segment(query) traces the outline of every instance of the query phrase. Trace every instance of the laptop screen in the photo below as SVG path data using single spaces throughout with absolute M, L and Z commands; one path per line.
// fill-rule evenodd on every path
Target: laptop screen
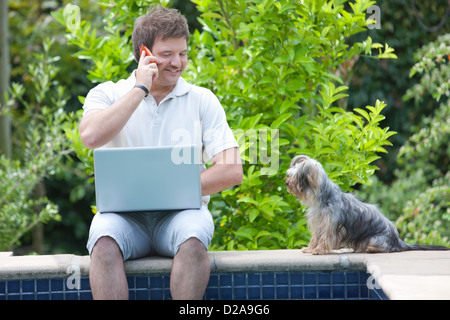
M 102 148 L 94 150 L 94 165 L 97 212 L 127 212 L 196 209 L 201 208 L 201 184 L 200 179 L 201 161 L 199 161 L 199 149 L 194 146 L 170 146 L 166 147 L 116 148 Z

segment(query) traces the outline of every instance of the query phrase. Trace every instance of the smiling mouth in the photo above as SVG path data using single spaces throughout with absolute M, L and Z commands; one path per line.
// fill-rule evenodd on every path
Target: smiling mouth
M 165 71 L 166 71 L 173 74 L 179 73 L 181 70 L 182 69 L 172 69 L 174 70 L 169 69 L 165 69 Z

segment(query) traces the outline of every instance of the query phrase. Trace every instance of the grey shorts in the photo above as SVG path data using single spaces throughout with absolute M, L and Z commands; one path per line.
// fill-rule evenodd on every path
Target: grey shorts
M 214 233 L 214 225 L 212 217 L 206 205 L 204 203 L 201 209 L 197 210 L 172 211 L 150 212 L 122 213 L 97 213 L 94 217 L 91 224 L 87 248 L 90 255 L 95 244 L 101 237 L 108 236 L 114 239 L 121 249 L 124 260 L 133 259 L 152 255 L 156 255 L 174 257 L 182 243 L 193 237 L 199 239 L 207 249 Z

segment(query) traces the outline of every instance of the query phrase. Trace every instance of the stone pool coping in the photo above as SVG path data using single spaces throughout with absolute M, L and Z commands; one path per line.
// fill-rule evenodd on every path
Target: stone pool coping
M 362 254 L 347 252 L 339 252 L 334 254 L 317 256 L 303 253 L 299 250 L 263 250 L 259 251 L 210 251 L 211 273 L 241 272 L 252 271 L 301 271 L 366 270 L 374 276 L 371 285 L 380 287 L 389 299 L 395 300 L 426 299 L 450 300 L 450 251 L 417 251 L 383 254 Z M 9 253 L 0 253 L 0 281 L 12 279 L 65 278 L 69 276 L 72 270 L 79 270 L 82 276 L 87 276 L 89 272 L 90 256 L 80 256 L 68 254 L 33 256 L 13 256 Z M 128 274 L 170 274 L 173 259 L 161 257 L 149 257 L 125 262 L 125 269 Z

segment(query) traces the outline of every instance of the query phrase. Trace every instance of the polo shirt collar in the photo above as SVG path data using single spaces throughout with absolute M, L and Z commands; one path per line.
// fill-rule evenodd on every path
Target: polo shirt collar
M 173 94 L 176 96 L 181 96 L 187 93 L 191 90 L 191 85 L 185 80 L 181 77 L 180 77 L 176 85 L 172 91 L 172 95 Z

